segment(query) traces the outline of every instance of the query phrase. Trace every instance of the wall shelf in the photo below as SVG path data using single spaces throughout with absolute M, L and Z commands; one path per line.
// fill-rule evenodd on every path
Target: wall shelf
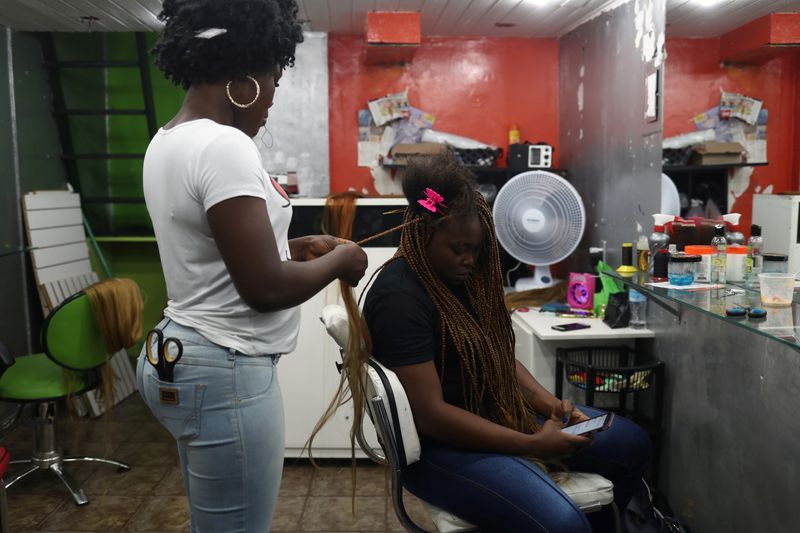
M 733 168 L 746 167 L 756 167 L 767 166 L 768 162 L 754 163 L 748 163 L 744 163 L 713 165 L 662 165 L 662 172 L 666 173 L 673 172 L 690 172 L 697 173 L 705 171 L 712 171 L 725 170 Z

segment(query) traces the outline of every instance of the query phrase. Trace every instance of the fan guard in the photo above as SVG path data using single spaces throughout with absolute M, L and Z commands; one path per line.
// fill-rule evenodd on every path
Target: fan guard
M 495 198 L 493 210 L 498 241 L 509 254 L 520 262 L 537 266 L 548 266 L 566 258 L 578 247 L 584 231 L 586 215 L 582 200 L 575 188 L 567 181 L 554 173 L 539 170 L 524 172 L 513 177 L 502 187 Z M 552 285 L 552 280 L 544 280 L 544 286 Z

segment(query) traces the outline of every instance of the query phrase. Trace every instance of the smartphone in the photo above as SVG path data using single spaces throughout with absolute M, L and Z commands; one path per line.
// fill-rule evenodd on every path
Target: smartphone
M 553 330 L 562 331 L 570 331 L 590 328 L 592 326 L 584 323 L 580 323 L 574 322 L 576 323 L 568 323 L 551 326 Z
M 597 432 L 607 430 L 610 426 L 614 417 L 614 413 L 607 413 L 591 418 L 585 421 L 563 428 L 562 431 L 568 433 L 581 436 L 589 436 Z

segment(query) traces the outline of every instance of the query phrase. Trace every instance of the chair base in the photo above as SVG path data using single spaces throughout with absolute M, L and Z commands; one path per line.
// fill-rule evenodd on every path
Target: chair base
M 118 467 L 118 471 L 123 472 L 130 470 L 130 465 L 111 459 L 85 456 L 74 456 L 64 457 L 57 449 L 55 445 L 55 402 L 43 402 L 37 406 L 37 415 L 33 421 L 35 427 L 34 436 L 34 450 L 31 458 L 18 460 L 13 460 L 8 464 L 27 464 L 31 466 L 5 483 L 4 488 L 8 489 L 17 482 L 37 471 L 44 470 L 55 474 L 68 489 L 77 505 L 86 505 L 89 501 L 80 485 L 70 473 L 64 469 L 64 463 L 77 462 L 92 462 L 108 464 Z
M 77 481 L 64 467 L 63 463 L 72 462 L 95 462 L 108 464 L 116 466 L 121 473 L 130 470 L 130 466 L 124 463 L 109 459 L 92 457 L 59 457 L 59 460 L 50 460 L 45 463 L 39 462 L 35 459 L 30 459 L 11 461 L 10 464 L 31 464 L 32 466 L 23 472 L 13 478 L 4 485 L 6 489 L 10 488 L 13 484 L 33 473 L 42 470 L 46 470 L 56 475 L 62 482 L 70 492 L 76 505 L 86 505 L 89 501 L 80 485 Z

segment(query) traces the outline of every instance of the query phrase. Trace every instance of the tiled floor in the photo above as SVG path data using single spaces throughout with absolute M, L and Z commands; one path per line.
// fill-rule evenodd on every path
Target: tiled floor
M 81 507 L 75 505 L 67 491 L 55 477 L 44 473 L 37 473 L 15 484 L 8 492 L 10 531 L 16 533 L 73 532 L 139 532 L 162 533 L 188 530 L 188 511 L 181 481 L 174 441 L 153 418 L 136 394 L 121 403 L 109 414 L 97 420 L 67 420 L 58 426 L 58 437 L 65 452 L 111 457 L 132 465 L 129 472 L 117 473 L 115 468 L 105 465 L 94 466 L 84 463 L 72 463 L 67 467 L 81 483 L 91 503 Z M 394 514 L 388 494 L 388 481 L 383 468 L 368 462 L 359 462 L 354 515 L 352 511 L 350 469 L 348 461 L 325 461 L 318 470 L 305 461 L 287 458 L 272 532 L 373 532 L 404 531 Z M 13 459 L 27 457 L 33 437 L 30 428 L 18 427 L 0 438 L 0 444 L 9 450 Z M 406 505 L 410 515 L 422 525 L 435 531 L 422 506 L 413 496 L 406 495 Z

